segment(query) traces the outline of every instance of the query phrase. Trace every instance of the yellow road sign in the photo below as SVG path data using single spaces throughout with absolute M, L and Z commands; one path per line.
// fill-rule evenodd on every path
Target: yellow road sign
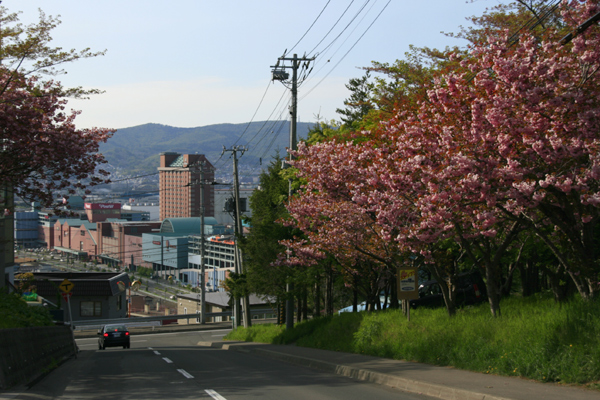
M 65 279 L 59 286 L 59 287 L 64 293 L 68 293 L 71 292 L 74 286 L 74 284 L 67 279 Z

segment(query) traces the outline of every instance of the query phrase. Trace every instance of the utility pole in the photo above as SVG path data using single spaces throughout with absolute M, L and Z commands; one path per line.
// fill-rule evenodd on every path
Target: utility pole
M 298 81 L 298 69 L 301 62 L 308 64 L 315 59 L 315 57 L 309 58 L 305 56 L 298 58 L 297 54 L 293 54 L 293 58 L 280 57 L 275 66 L 272 66 L 272 79 L 288 83 L 289 75 L 285 69 L 292 68 L 292 74 L 291 86 L 292 102 L 290 109 L 291 120 L 290 127 L 290 151 L 295 151 L 297 148 L 297 103 Z M 288 282 L 286 286 L 287 296 L 285 317 L 287 330 L 292 329 L 294 324 L 294 300 L 292 295 L 293 289 L 293 282 Z M 292 197 L 292 182 L 290 178 L 289 183 L 289 191 L 288 196 Z M 285 62 L 291 60 L 291 66 L 280 65 L 280 62 Z M 289 156 L 290 162 L 292 159 L 292 155 L 290 152 Z
M 205 298 L 206 287 L 205 276 L 205 213 L 204 180 L 204 170 L 205 162 L 201 160 L 200 165 L 200 186 L 201 208 L 201 233 L 200 237 L 201 243 L 200 249 L 201 271 L 201 277 L 200 281 L 201 285 L 201 311 L 200 323 L 204 325 L 206 320 L 205 317 L 206 313 Z
M 239 238 L 243 235 L 243 231 L 240 208 L 239 183 L 237 152 L 239 151 L 243 154 L 247 149 L 243 146 L 236 146 L 228 150 L 223 147 L 223 153 L 226 151 L 231 151 L 233 155 L 234 165 L 234 186 L 235 208 L 235 226 L 236 242 L 235 257 L 236 261 L 235 266 L 235 270 L 236 274 L 242 274 L 243 270 L 242 255 L 238 243 Z M 249 327 L 251 325 L 249 296 L 245 294 L 242 298 L 243 320 L 244 327 Z M 239 319 L 241 315 L 240 308 L 240 299 L 236 298 L 234 304 L 234 316 L 235 314 L 234 328 L 239 327 Z

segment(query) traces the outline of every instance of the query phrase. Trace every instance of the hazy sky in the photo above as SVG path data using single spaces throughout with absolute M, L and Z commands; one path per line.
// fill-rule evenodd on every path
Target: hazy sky
M 178 0 L 166 1 L 144 0 L 3 0 L 2 5 L 12 12 L 22 11 L 20 18 L 25 24 L 38 20 L 38 8 L 53 16 L 61 15 L 62 24 L 53 32 L 53 45 L 69 49 L 90 47 L 93 51 L 108 50 L 105 56 L 80 61 L 66 66 L 68 74 L 57 77 L 64 85 L 102 89 L 105 93 L 84 101 L 71 101 L 69 107 L 83 111 L 76 121 L 79 128 L 98 127 L 123 128 L 149 123 L 156 123 L 180 127 L 194 127 L 222 123 L 239 123 L 288 118 L 287 105 L 291 93 L 280 81 L 271 82 L 271 68 L 283 54 L 316 57 L 312 72 L 299 88 L 298 116 L 301 122 L 314 122 L 319 114 L 325 120 L 340 119 L 335 111 L 350 94 L 344 86 L 349 79 L 363 76 L 362 68 L 375 61 L 392 63 L 402 58 L 411 45 L 442 48 L 448 45 L 465 45 L 460 41 L 446 37 L 439 32 L 458 32 L 460 25 L 468 25 L 465 17 L 481 14 L 485 8 L 498 4 L 498 0 L 354 0 L 304 0 L 300 1 L 244 0 Z

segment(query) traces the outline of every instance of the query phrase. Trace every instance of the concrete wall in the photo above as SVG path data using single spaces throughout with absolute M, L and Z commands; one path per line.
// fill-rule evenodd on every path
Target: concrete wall
M 72 332 L 68 326 L 51 326 L 49 327 L 17 328 L 13 329 L 0 329 L 0 385 L 0 389 L 6 389 L 16 385 L 30 382 L 44 372 L 60 363 L 75 354 L 75 345 Z

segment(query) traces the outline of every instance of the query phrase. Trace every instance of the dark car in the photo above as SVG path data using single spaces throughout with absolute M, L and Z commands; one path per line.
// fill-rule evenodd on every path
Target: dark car
M 117 347 L 121 346 L 125 349 L 126 348 L 130 348 L 130 333 L 125 325 L 117 324 L 112 325 L 106 325 L 99 330 L 98 335 L 99 335 L 98 344 L 99 349 L 103 350 L 107 347 Z
M 475 304 L 487 300 L 486 286 L 479 272 L 475 271 L 457 275 L 456 286 L 456 305 L 459 306 Z M 411 308 L 426 307 L 434 308 L 435 307 L 441 307 L 445 305 L 441 289 L 438 282 L 434 280 L 426 281 L 419 285 L 419 299 L 410 300 L 410 304 Z

